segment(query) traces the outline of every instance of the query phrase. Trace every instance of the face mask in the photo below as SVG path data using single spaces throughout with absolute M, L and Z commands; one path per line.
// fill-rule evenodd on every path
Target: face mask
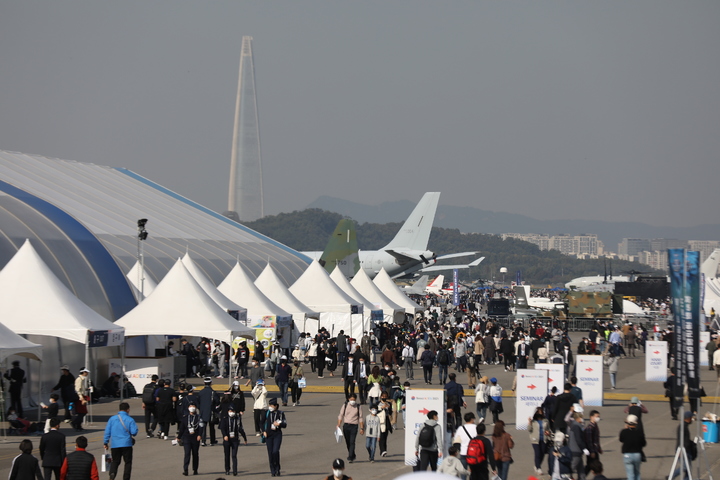
M 389 369 L 391 368 L 386 366 L 385 369 L 387 371 L 391 370 Z
M 196 411 L 196 407 L 191 406 L 191 407 L 188 408 L 188 410 L 190 413 L 194 413 Z
M 356 405 L 356 401 L 355 400 L 351 400 L 348 402 L 350 406 L 354 406 Z
M 377 414 L 378 410 L 376 409 L 372 409 L 371 408 L 370 413 L 374 415 Z
M 273 412 L 277 410 L 277 407 L 275 406 L 271 406 L 269 407 L 270 411 L 272 411 Z
M 253 361 L 252 364 L 253 366 L 257 366 L 259 364 L 257 362 Z
M 362 361 L 358 362 L 362 365 L 364 364 L 364 361 L 360 360 Z
M 343 470 L 339 469 L 333 469 L 333 475 L 337 478 L 342 478 L 343 474 Z
M 235 416 L 235 412 L 234 411 L 230 411 L 229 413 L 228 411 L 228 415 L 229 417 L 233 417 Z

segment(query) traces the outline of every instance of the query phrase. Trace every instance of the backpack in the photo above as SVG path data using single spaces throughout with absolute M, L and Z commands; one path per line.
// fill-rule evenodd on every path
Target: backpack
M 425 424 L 421 430 L 419 434 L 419 446 L 426 448 L 430 448 L 434 446 L 436 442 L 435 434 L 435 430 L 433 426 Z
M 154 383 L 149 383 L 143 388 L 142 397 L 142 402 L 146 404 L 151 404 L 155 403 L 154 391 L 158 386 Z
M 448 352 L 446 349 L 442 349 L 438 354 L 438 356 L 437 360 L 440 365 L 446 365 L 450 362 L 448 362 L 449 358 Z
M 474 438 L 469 442 L 466 457 L 467 464 L 474 465 L 480 464 L 486 461 L 485 447 L 484 442 L 478 438 Z

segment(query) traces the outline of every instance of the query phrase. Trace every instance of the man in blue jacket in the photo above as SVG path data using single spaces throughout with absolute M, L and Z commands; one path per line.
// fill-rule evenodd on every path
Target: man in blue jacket
M 129 415 L 129 404 L 123 401 L 119 406 L 119 412 L 108 420 L 104 436 L 104 446 L 106 450 L 111 443 L 111 451 L 112 463 L 110 469 L 109 476 L 110 480 L 114 480 L 116 475 L 122 458 L 125 464 L 123 474 L 123 480 L 130 480 L 131 476 L 134 438 L 138 432 L 138 428 L 135 421 Z

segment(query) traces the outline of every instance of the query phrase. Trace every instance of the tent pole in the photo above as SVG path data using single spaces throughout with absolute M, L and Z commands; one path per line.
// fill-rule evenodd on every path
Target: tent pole
M 0 381 L 0 421 L 2 422 L 3 436 L 3 440 L 7 442 L 7 433 L 6 422 L 7 422 L 5 410 L 5 404 L 6 406 L 5 397 L 5 392 L 3 388 L 3 383 L 5 382 Z M 0 363 L 0 367 L 4 370 L 6 370 L 6 362 L 4 358 Z
M 126 345 L 123 339 L 123 343 L 120 347 L 121 357 L 121 363 L 120 386 L 120 402 L 123 403 L 124 393 L 125 366 L 124 362 L 125 360 L 125 347 Z
M 86 335 L 85 350 L 85 368 L 92 372 L 92 369 L 90 367 L 90 346 L 89 348 L 90 340 L 90 336 L 91 334 L 89 330 Z M 88 421 L 87 416 L 83 420 L 83 422 L 86 426 L 89 425 Z M 91 373 L 88 373 L 88 384 L 92 383 L 90 379 Z M 86 392 L 83 392 L 83 396 Z M 89 411 L 90 406 L 87 410 Z M 82 404 L 82 398 L 81 401 Z
M 230 333 L 229 352 L 226 354 L 229 354 L 228 365 L 228 391 L 232 390 L 231 389 L 234 376 L 233 363 L 233 357 L 234 359 L 233 350 L 233 336 L 232 332 Z
M 43 366 L 42 360 L 40 360 L 38 370 L 38 400 L 37 404 L 38 412 L 38 423 L 40 423 L 41 419 L 42 409 L 41 405 L 42 401 L 42 382 L 41 378 L 42 364 Z

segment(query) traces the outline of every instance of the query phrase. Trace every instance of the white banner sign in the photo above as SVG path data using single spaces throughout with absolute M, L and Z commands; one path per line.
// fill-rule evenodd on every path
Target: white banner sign
M 548 377 L 549 371 L 540 369 L 535 370 L 527 369 L 518 369 L 517 374 L 516 405 L 516 430 L 527 430 L 528 426 L 528 418 L 532 417 L 537 407 L 541 406 L 548 393 Z
M 173 379 L 174 371 L 174 357 L 168 357 L 164 358 L 125 358 L 125 375 L 135 388 L 137 392 L 141 395 L 143 389 L 151 380 L 152 375 L 157 375 L 163 379 Z M 108 374 L 115 373 L 120 376 L 123 369 L 121 359 L 115 358 L 109 360 Z
M 577 355 L 576 376 L 578 380 L 577 385 L 582 391 L 583 399 L 586 406 L 603 406 L 603 356 L 599 355 Z
M 534 368 L 537 370 L 548 370 L 548 392 L 552 391 L 552 387 L 557 387 L 557 396 L 563 392 L 564 382 L 564 364 L 556 364 L 548 363 L 546 364 L 535 364 Z
M 445 407 L 444 390 L 424 390 L 406 389 L 406 408 L 405 441 L 404 457 L 406 465 L 415 466 L 418 462 L 418 458 L 415 454 L 415 441 L 428 417 L 426 416 L 429 412 L 434 410 L 438 412 L 438 423 L 442 426 L 441 430 L 443 436 L 445 434 L 446 416 Z M 444 438 L 442 444 L 445 445 Z M 443 452 L 444 457 L 447 452 Z
M 645 377 L 646 381 L 661 381 L 663 382 L 667 380 L 667 353 L 668 351 L 667 342 L 663 341 L 647 341 L 646 344 L 645 371 Z
M 699 343 L 700 366 L 709 366 L 709 360 L 706 347 L 710 340 L 710 331 L 700 332 Z

